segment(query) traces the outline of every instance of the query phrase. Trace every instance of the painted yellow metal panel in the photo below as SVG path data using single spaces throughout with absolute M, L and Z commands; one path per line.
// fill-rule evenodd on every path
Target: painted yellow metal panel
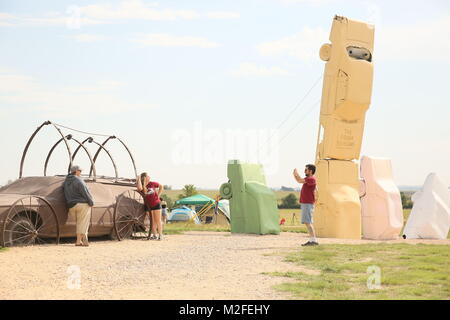
M 322 58 L 329 56 L 325 67 L 320 122 L 323 126 L 325 143 L 321 144 L 320 159 L 359 159 L 364 127 L 365 115 L 371 101 L 373 73 L 372 53 L 373 49 L 374 29 L 371 25 L 341 17 L 334 17 L 330 39 L 332 43 L 324 45 L 328 51 L 325 55 L 321 49 Z
M 350 161 L 334 160 L 319 160 L 317 164 L 317 174 L 318 196 L 314 216 L 314 224 L 316 231 L 318 237 L 336 238 L 361 239 L 361 206 L 359 196 L 358 164 Z
M 360 158 L 360 154 L 366 113 L 371 102 L 373 75 L 373 67 L 372 58 L 374 38 L 374 28 L 370 24 L 336 16 L 333 21 L 330 37 L 331 44 L 324 44 L 319 52 L 322 60 L 326 61 L 323 84 L 319 134 L 316 157 L 318 194 L 318 201 L 315 214 L 315 227 L 319 237 L 328 237 L 361 239 L 361 206 L 359 196 L 359 188 L 358 165 L 353 161 Z

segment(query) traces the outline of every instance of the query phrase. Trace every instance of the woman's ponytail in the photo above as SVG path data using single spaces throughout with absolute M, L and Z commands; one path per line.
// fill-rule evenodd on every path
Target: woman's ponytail
M 142 191 L 146 194 L 148 192 L 147 185 L 145 182 L 145 178 L 149 175 L 145 172 L 143 173 L 141 173 L 140 178 L 141 179 Z

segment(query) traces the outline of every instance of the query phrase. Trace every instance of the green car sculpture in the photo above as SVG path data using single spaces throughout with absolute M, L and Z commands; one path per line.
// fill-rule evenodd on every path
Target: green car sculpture
M 230 200 L 231 233 L 273 234 L 279 234 L 280 228 L 278 223 L 279 215 L 276 198 L 274 192 L 267 187 L 262 165 L 258 164 L 242 163 L 238 160 L 230 160 L 228 164 L 227 175 L 229 179 L 229 183 L 224 183 L 220 188 L 220 194 L 222 198 Z

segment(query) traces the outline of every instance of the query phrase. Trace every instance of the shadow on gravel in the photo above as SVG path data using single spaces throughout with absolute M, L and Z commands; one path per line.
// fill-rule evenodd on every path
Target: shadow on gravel
M 119 242 L 116 240 L 112 240 L 109 236 L 105 235 L 107 236 L 95 237 L 89 238 L 89 243 L 102 242 L 112 242 L 110 243 Z M 76 237 L 71 237 L 69 238 L 61 238 L 60 240 L 60 244 L 75 244 L 76 240 Z

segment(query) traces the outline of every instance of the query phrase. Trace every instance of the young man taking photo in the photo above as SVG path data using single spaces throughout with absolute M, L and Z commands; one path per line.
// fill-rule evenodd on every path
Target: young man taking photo
M 301 190 L 300 195 L 300 199 L 301 211 L 302 215 L 301 222 L 306 225 L 311 240 L 301 245 L 304 246 L 311 246 L 318 245 L 313 225 L 313 220 L 314 206 L 316 199 L 316 180 L 314 176 L 316 169 L 315 165 L 307 164 L 304 171 L 305 175 L 305 178 L 301 178 L 296 168 L 293 173 L 293 174 L 296 181 L 303 184 Z

